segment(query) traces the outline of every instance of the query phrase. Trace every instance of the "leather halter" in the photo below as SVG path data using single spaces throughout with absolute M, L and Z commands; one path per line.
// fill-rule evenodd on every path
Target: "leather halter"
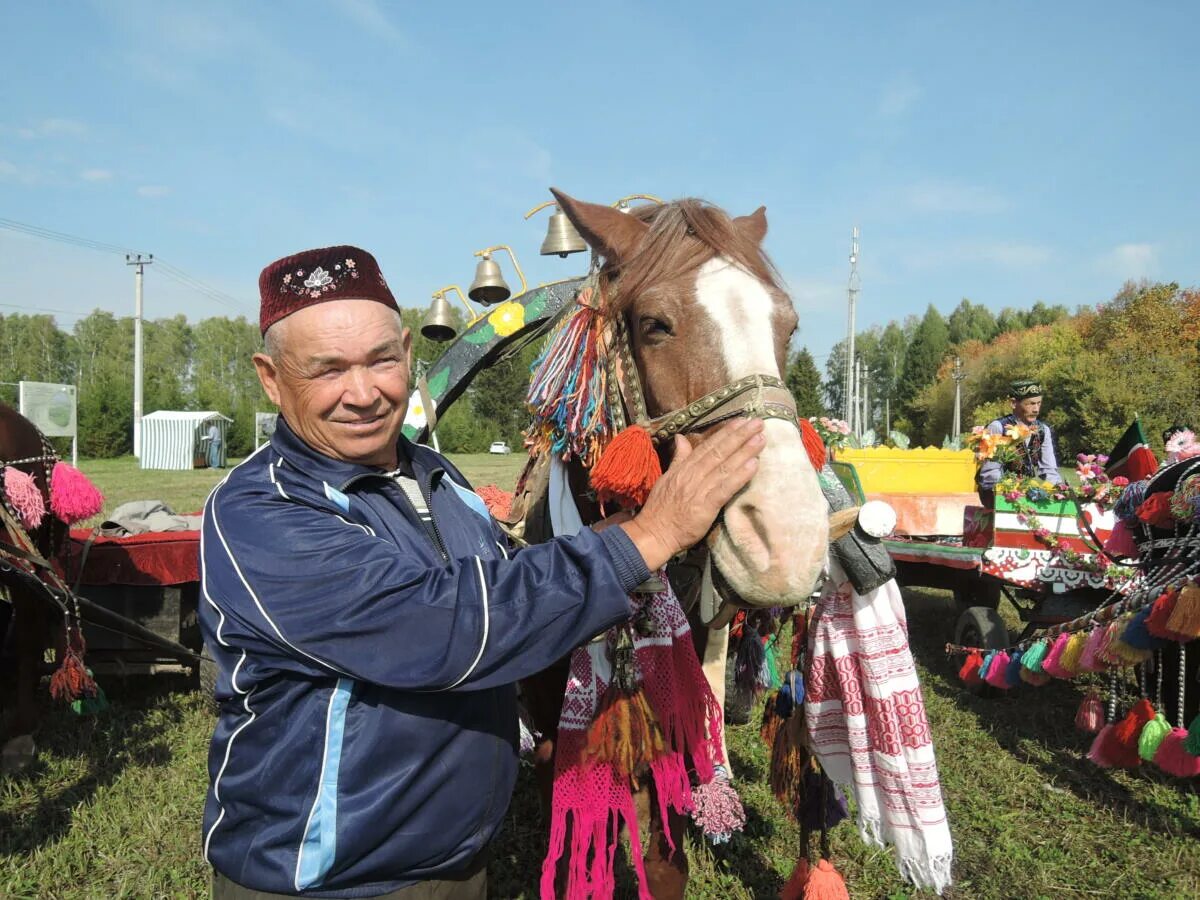
M 614 432 L 622 430 L 628 424 L 636 424 L 646 429 L 655 443 L 669 441 L 676 435 L 700 431 L 734 418 L 783 419 L 800 428 L 794 399 L 781 378 L 770 374 L 752 374 L 726 384 L 676 409 L 654 418 L 649 416 L 623 313 L 612 316 L 610 352 L 606 356 L 608 401 L 612 412 Z M 634 422 L 625 421 L 626 410 Z

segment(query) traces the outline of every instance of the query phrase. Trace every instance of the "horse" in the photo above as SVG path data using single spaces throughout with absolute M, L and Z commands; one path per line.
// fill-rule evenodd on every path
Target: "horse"
M 616 417 L 646 424 L 662 466 L 669 465 L 675 433 L 696 445 L 705 440 L 710 426 L 744 414 L 763 418 L 767 442 L 753 480 L 727 505 L 703 545 L 695 548 L 719 595 L 749 607 L 793 607 L 807 600 L 822 568 L 828 541 L 828 511 L 795 409 L 782 381 L 790 341 L 799 319 L 762 245 L 768 227 L 764 208 L 736 219 L 703 201 L 688 199 L 623 212 L 553 192 L 561 208 L 602 263 L 596 276 L 597 310 L 618 337 L 608 348 L 608 392 Z M 649 837 L 641 867 L 649 894 L 656 898 L 683 898 L 688 866 L 682 844 L 684 817 L 656 801 L 643 779 L 635 794 L 639 832 Z M 540 739 L 533 754 L 544 809 L 551 806 L 559 718 L 567 682 L 567 660 L 522 683 L 522 696 Z M 567 463 L 567 479 L 583 524 L 599 522 L 605 514 L 589 485 L 586 463 L 576 456 Z M 723 695 L 725 633 L 694 627 L 692 633 L 699 659 L 720 662 L 719 674 L 705 667 L 705 673 Z M 545 531 L 525 522 L 525 538 L 545 539 Z M 534 458 L 518 486 L 518 496 L 541 460 Z M 554 891 L 560 893 L 566 868 L 559 866 Z
M 36 692 L 42 673 L 44 650 L 55 645 L 58 660 L 63 658 L 65 639 L 61 611 L 48 601 L 47 595 L 13 570 L 0 576 L 0 580 L 9 601 L 7 610 L 0 609 L 0 663 L 3 673 L 0 683 L 11 685 L 13 700 L 0 734 L 4 768 L 21 768 L 32 760 L 34 752 L 33 734 L 37 724 Z M 68 527 L 60 518 L 51 513 L 51 474 L 57 458 L 41 433 L 29 420 L 7 405 L 0 404 L 0 466 L 7 466 L 29 475 L 41 497 L 45 513 L 36 527 L 22 529 L 33 547 L 22 547 L 22 535 L 13 533 L 11 526 L 0 529 L 0 558 L 9 553 L 33 550 L 45 560 L 62 568 Z M 7 514 L 5 518 L 20 528 L 21 518 L 6 492 L 2 497 Z

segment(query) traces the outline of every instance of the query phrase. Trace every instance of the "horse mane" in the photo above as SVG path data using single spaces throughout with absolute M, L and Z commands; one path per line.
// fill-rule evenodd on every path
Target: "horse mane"
M 650 226 L 637 252 L 619 264 L 607 263 L 601 271 L 601 283 L 611 312 L 624 312 L 630 307 L 634 299 L 652 285 L 661 284 L 694 271 L 714 257 L 724 257 L 775 290 L 783 290 L 778 272 L 757 241 L 737 228 L 730 216 L 716 206 L 701 199 L 685 198 L 660 205 L 650 204 L 634 207 L 629 213 Z

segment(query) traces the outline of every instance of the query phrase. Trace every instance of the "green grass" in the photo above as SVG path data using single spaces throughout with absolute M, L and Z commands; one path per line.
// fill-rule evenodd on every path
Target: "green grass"
M 1152 768 L 1133 773 L 1098 771 L 1082 758 L 1087 741 L 1071 727 L 1080 689 L 1061 683 L 986 700 L 961 693 L 952 663 L 941 652 L 953 616 L 948 593 L 912 590 L 906 592 L 913 643 L 931 720 L 957 856 L 951 898 L 1176 898 L 1200 896 L 1200 804 L 1195 785 L 1168 778 Z M 40 753 L 32 771 L 0 780 L 0 897 L 167 897 L 207 895 L 209 874 L 200 854 L 199 826 L 207 778 L 205 753 L 214 720 L 204 700 L 175 681 L 110 680 L 104 684 L 113 702 L 108 714 L 89 720 L 51 709 L 39 737 Z M 750 820 L 746 831 L 723 848 L 689 845 L 692 878 L 688 896 L 698 898 L 766 898 L 775 896 L 795 859 L 799 835 L 765 787 L 769 758 L 753 725 L 730 728 L 731 756 Z M 534 898 L 544 842 L 531 772 L 525 767 L 491 868 L 492 896 Z M 220 473 L 139 473 L 129 461 L 84 462 L 83 467 L 110 495 L 110 504 L 156 496 L 183 510 L 197 507 Z M 835 858 L 855 898 L 921 898 L 900 881 L 886 852 L 864 846 L 848 822 L 831 835 Z M 455 460 L 474 481 L 511 487 L 522 458 L 479 455 Z

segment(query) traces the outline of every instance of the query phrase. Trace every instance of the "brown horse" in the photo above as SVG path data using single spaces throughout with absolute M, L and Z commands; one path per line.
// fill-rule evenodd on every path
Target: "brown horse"
M 0 630 L 0 696 L 11 691 L 11 697 L 3 698 L 3 719 L 0 723 L 0 748 L 4 749 L 0 765 L 6 768 L 20 768 L 32 760 L 34 749 L 32 736 L 37 722 L 36 692 L 42 672 L 44 650 L 49 646 L 62 644 L 62 616 L 42 592 L 28 586 L 27 582 L 10 574 L 0 577 L 0 583 L 10 603 L 0 603 Z M 48 455 L 43 436 L 29 420 L 7 405 L 0 404 L 0 467 L 18 460 L 32 461 L 15 463 L 16 468 L 32 476 L 43 497 L 46 513 L 38 527 L 27 532 L 37 553 L 47 560 L 61 562 L 68 527 L 50 512 L 50 476 L 55 460 Z M 0 528 L 0 544 L 12 548 L 14 541 L 7 528 Z M 15 516 L 15 512 L 4 497 L 9 514 Z
M 561 207 L 603 262 L 599 277 L 600 311 L 606 316 L 620 318 L 646 406 L 636 414 L 656 422 L 668 414 L 704 407 L 706 397 L 760 376 L 781 380 L 797 316 L 761 246 L 767 227 L 764 208 L 738 219 L 698 200 L 683 200 L 624 213 L 555 193 Z M 827 507 L 796 424 L 780 416 L 765 421 L 767 443 L 754 479 L 725 509 L 706 542 L 721 593 L 756 607 L 797 605 L 808 597 L 823 564 L 828 536 Z M 688 865 L 682 850 L 683 818 L 672 812 L 664 823 L 649 788 L 643 787 L 635 797 L 644 844 L 647 887 L 654 898 L 683 898 Z M 556 733 L 566 682 L 566 661 L 521 685 L 535 726 L 545 738 L 536 747 L 535 760 L 546 808 L 551 794 Z M 601 512 L 589 497 L 586 472 L 577 461 L 567 469 L 571 487 L 584 524 L 600 520 Z M 704 423 L 689 416 L 686 437 L 695 445 L 705 439 Z M 745 402 L 712 418 L 762 413 Z M 703 655 L 708 633 L 694 627 L 698 652 Z M 668 466 L 671 441 L 657 444 L 662 463 Z M 671 853 L 667 834 L 678 851 Z

